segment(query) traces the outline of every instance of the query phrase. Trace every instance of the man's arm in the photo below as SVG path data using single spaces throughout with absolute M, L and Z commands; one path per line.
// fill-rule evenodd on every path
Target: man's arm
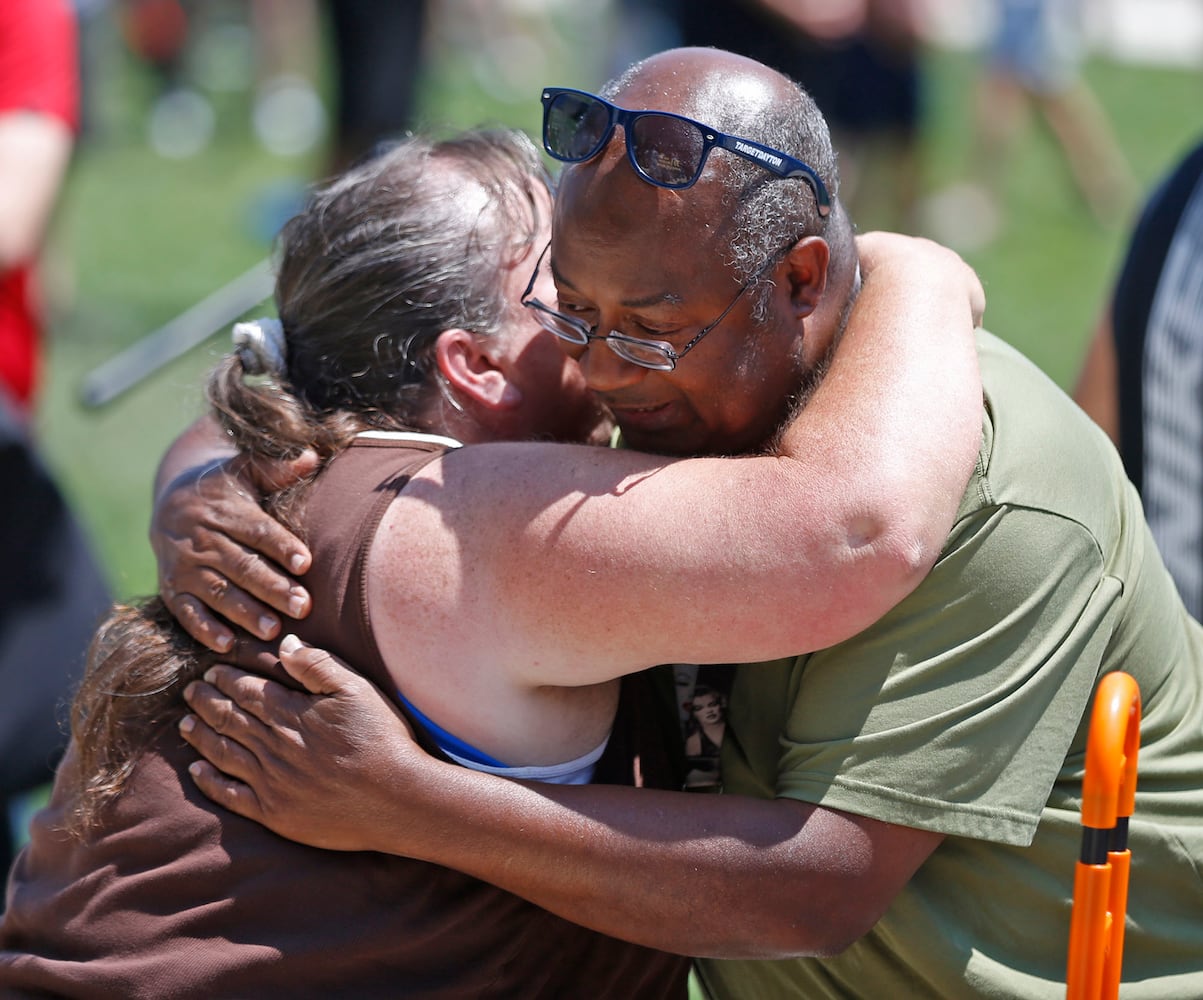
M 837 953 L 868 930 L 942 838 L 938 835 L 797 802 L 598 786 L 564 786 L 512 782 L 428 758 L 413 744 L 397 711 L 374 687 L 323 652 L 289 639 L 281 646 L 284 667 L 312 696 L 230 667 L 216 667 L 185 693 L 194 712 L 180 727 L 186 739 L 225 773 L 202 761 L 192 766 L 194 781 L 221 805 L 293 839 L 328 849 L 371 850 L 414 857 L 452 867 L 507 889 L 576 922 L 627 940 L 685 954 L 719 957 L 767 958 Z
M 149 537 L 159 570 L 159 592 L 174 615 L 194 638 L 220 653 L 232 650 L 235 636 L 227 621 L 243 628 L 262 639 L 274 638 L 282 627 L 278 611 L 298 619 L 309 612 L 309 595 L 281 567 L 299 575 L 309 567 L 310 555 L 304 544 L 260 508 L 259 500 L 265 487 L 264 475 L 238 456 L 214 419 L 208 416 L 198 419 L 175 440 L 159 463 L 154 484 L 154 502 Z M 266 471 L 269 476 L 287 469 L 289 476 L 299 478 L 312 468 L 314 457 L 308 454 L 295 462 Z

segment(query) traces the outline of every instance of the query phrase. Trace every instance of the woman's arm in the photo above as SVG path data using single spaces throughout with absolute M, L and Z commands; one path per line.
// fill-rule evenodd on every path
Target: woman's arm
M 867 627 L 913 589 L 940 555 L 976 461 L 981 439 L 982 399 L 973 332 L 981 285 L 957 256 L 927 241 L 883 236 L 826 377 L 781 436 L 778 453 L 756 457 L 668 460 L 632 452 L 517 443 L 465 447 L 422 470 L 392 506 L 381 531 L 397 533 L 392 556 L 372 565 L 373 607 L 409 607 L 407 647 L 427 662 L 477 661 L 484 649 L 495 667 L 527 685 L 587 685 L 660 662 L 733 662 L 770 659 L 832 645 Z
M 827 377 L 781 438 L 780 453 L 769 457 L 670 462 L 637 453 L 525 444 L 475 446 L 433 465 L 408 488 L 396 518 L 408 528 L 391 567 L 386 558 L 373 593 L 385 607 L 412 604 L 415 559 L 439 564 L 439 574 L 421 577 L 422 602 L 461 624 L 449 646 L 446 629 L 425 628 L 432 660 L 495 650 L 499 668 L 530 684 L 587 684 L 657 662 L 760 659 L 829 645 L 867 626 L 914 588 L 940 553 L 980 442 L 981 397 L 972 332 L 985 302 L 977 277 L 955 254 L 927 241 L 874 233 L 858 242 L 866 280 Z M 167 594 L 195 636 L 208 643 L 231 637 L 202 604 L 269 639 L 279 620 L 265 605 L 285 612 L 308 597 L 280 568 L 308 553 L 251 507 L 245 480 L 192 473 L 161 494 L 152 534 Z M 686 596 L 650 610 L 648 594 Z M 580 609 L 603 606 L 607 615 L 581 616 Z M 562 674 L 566 661 L 577 665 L 573 677 Z M 503 636 L 489 623 L 510 622 Z

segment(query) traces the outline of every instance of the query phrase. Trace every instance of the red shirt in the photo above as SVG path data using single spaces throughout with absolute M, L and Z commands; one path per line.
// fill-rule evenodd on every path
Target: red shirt
M 68 0 L 1 0 L 0 5 L 0 115 L 15 111 L 29 111 L 53 116 L 77 130 L 79 115 L 79 92 L 76 26 L 73 11 Z M 0 275 L 0 382 L 22 405 L 29 406 L 37 378 L 40 319 L 35 298 L 32 262 L 26 262 Z

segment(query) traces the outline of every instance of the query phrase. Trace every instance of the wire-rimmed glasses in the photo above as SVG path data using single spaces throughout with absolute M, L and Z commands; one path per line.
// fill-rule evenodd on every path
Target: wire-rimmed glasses
M 710 332 L 722 322 L 749 288 L 796 243 L 796 238 L 768 259 L 739 289 L 717 318 L 705 326 L 679 350 L 664 341 L 633 337 L 616 330 L 606 334 L 597 334 L 597 324 L 591 325 L 579 318 L 567 315 L 551 307 L 531 295 L 544 260 L 550 248 L 550 242 L 543 250 L 520 300 L 522 305 L 531 310 L 542 327 L 565 341 L 584 347 L 591 341 L 602 341 L 622 359 L 638 366 L 661 371 L 669 371 Z

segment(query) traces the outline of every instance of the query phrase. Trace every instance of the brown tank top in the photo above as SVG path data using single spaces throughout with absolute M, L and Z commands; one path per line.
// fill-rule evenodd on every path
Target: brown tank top
M 196 791 L 185 770 L 196 755 L 169 730 L 139 762 L 129 786 L 95 839 L 84 846 L 58 833 L 70 797 L 59 787 L 31 825 L 31 841 L 14 865 L 0 937 L 0 997 L 45 996 L 92 998 L 445 998 L 686 997 L 687 960 L 587 931 L 489 884 L 422 862 L 369 853 L 325 852 L 287 841 L 260 826 L 217 808 Z M 314 595 L 314 615 L 297 629 L 303 639 L 332 649 L 388 692 L 389 679 L 369 629 L 364 588 L 364 559 L 383 512 L 415 470 L 443 452 L 438 445 L 361 438 L 324 471 L 308 500 L 306 519 L 315 564 L 306 579 Z M 624 687 L 615 729 L 595 781 L 679 788 L 674 747 L 661 726 L 654 680 L 642 676 Z

